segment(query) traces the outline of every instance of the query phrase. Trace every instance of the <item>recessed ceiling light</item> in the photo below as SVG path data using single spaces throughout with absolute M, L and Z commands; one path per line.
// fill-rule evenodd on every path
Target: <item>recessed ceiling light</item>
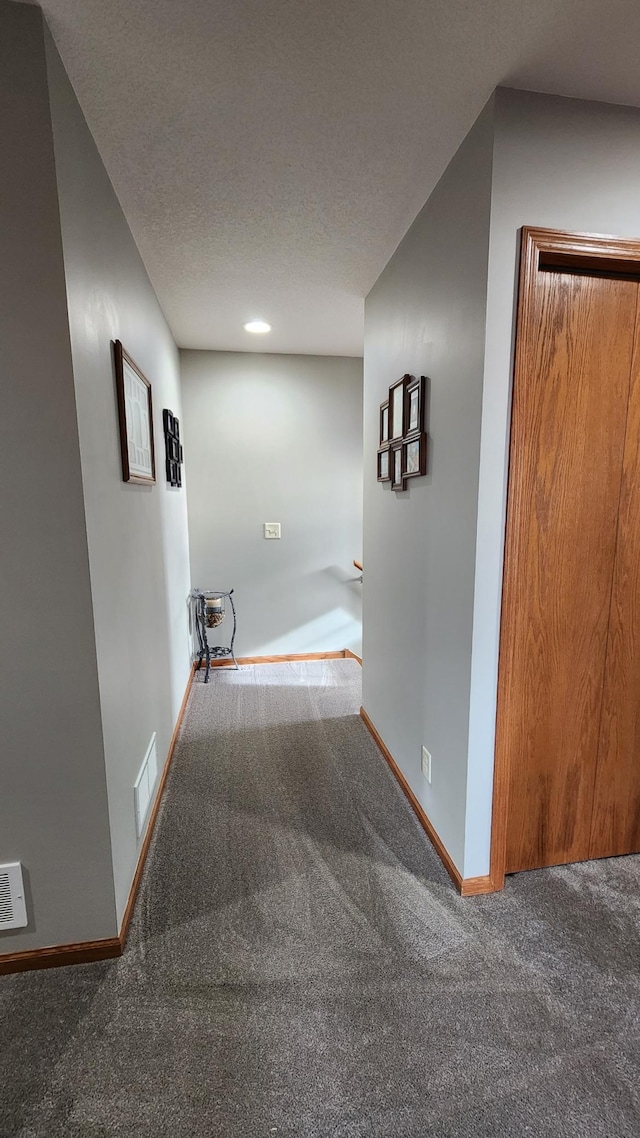
M 263 334 L 271 331 L 271 325 L 264 321 L 260 320 L 253 320 L 243 324 L 244 329 L 248 332 L 256 334 Z

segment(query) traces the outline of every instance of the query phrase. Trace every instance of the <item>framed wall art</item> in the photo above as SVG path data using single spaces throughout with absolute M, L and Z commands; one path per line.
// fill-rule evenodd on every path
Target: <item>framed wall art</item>
M 179 488 L 182 484 L 181 475 L 181 465 L 183 461 L 183 451 L 180 441 L 179 421 L 170 410 L 165 408 L 163 412 L 163 423 L 165 439 L 165 454 L 166 476 L 167 482 L 173 487 Z
M 390 449 L 391 461 L 391 488 L 395 490 L 404 490 L 405 486 L 403 474 L 403 450 L 402 443 L 394 446 Z
M 402 464 L 402 472 L 404 478 L 420 476 L 426 474 L 426 435 L 423 433 L 415 435 L 415 438 L 403 441 L 402 446 L 403 457 Z
M 389 414 L 389 399 L 388 399 L 380 405 L 380 419 L 379 442 L 380 448 L 389 442 L 390 435 L 389 431 L 390 427 Z
M 426 404 L 426 376 L 417 377 L 407 374 L 391 385 L 389 391 L 389 399 L 380 404 L 379 445 L 377 452 L 377 481 L 382 482 L 390 481 L 392 489 L 397 491 L 406 490 L 406 479 L 427 475 L 427 436 L 425 428 Z
M 390 453 L 389 448 L 383 448 L 378 451 L 377 481 L 387 482 L 391 480 Z
M 406 374 L 389 388 L 390 418 L 390 439 L 394 441 L 402 439 L 406 429 L 407 402 L 406 398 L 407 386 L 413 377 Z
M 119 341 L 115 340 L 114 347 L 116 386 L 118 407 L 123 481 L 128 483 L 151 484 L 156 482 L 151 384 Z
M 424 376 L 407 384 L 407 422 L 405 431 L 405 435 L 410 435 L 415 432 L 419 433 L 424 430 L 424 409 L 426 380 Z

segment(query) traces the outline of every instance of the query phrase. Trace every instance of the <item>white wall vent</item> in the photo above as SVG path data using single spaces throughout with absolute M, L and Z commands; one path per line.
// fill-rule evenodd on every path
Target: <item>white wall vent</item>
M 7 929 L 26 927 L 28 923 L 22 873 L 21 862 L 0 864 L 0 931 Z
M 153 800 L 157 777 L 157 766 L 156 733 L 152 737 L 146 754 L 134 785 L 134 804 L 136 828 L 136 834 L 138 838 L 142 835 L 150 806 Z

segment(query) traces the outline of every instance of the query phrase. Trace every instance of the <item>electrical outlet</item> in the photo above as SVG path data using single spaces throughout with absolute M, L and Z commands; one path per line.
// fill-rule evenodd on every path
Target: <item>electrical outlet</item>
M 427 782 L 431 785 L 431 764 L 432 758 L 430 753 L 423 745 L 422 750 L 422 760 L 421 762 L 422 772 Z
M 268 540 L 277 540 L 281 538 L 281 523 L 277 522 L 264 522 L 264 538 Z

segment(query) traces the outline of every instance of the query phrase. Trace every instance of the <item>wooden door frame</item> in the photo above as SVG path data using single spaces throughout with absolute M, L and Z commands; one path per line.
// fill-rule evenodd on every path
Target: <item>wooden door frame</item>
M 513 634 L 516 618 L 514 598 L 516 573 L 514 558 L 516 520 L 521 504 L 513 500 L 511 473 L 517 460 L 522 460 L 522 455 L 516 456 L 513 429 L 513 390 L 526 380 L 528 364 L 526 347 L 538 272 L 540 268 L 596 271 L 640 277 L 640 239 L 632 240 L 607 235 L 571 232 L 524 226 L 521 231 L 521 245 L 511 410 L 506 517 L 500 626 L 490 865 L 490 878 L 492 889 L 498 891 L 504 888 L 511 763 L 507 743 L 507 731 L 503 729 L 505 713 L 502 707 L 505 696 L 503 646 Z

